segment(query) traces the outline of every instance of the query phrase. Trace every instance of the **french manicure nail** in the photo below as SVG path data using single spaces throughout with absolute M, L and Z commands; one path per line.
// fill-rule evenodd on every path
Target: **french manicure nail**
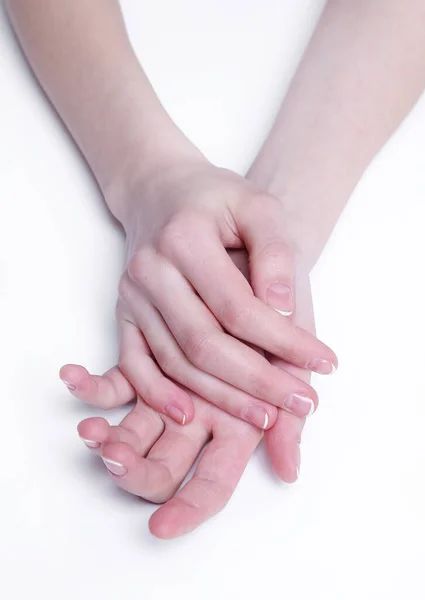
M 314 359 L 308 363 L 307 368 L 317 373 L 322 374 L 333 374 L 336 370 L 336 366 L 329 361 L 322 359 Z
M 268 304 L 272 307 L 278 312 L 284 316 L 290 316 L 293 311 L 293 301 L 292 292 L 291 288 L 287 285 L 282 283 L 275 283 L 268 287 L 266 294 L 266 300 Z
M 178 423 L 182 425 L 185 425 L 186 420 L 186 416 L 180 409 L 176 407 L 171 405 L 168 405 L 164 407 L 165 413 Z
M 110 472 L 116 475 L 121 476 L 125 475 L 127 473 L 127 469 L 120 463 L 111 459 L 106 458 L 102 456 L 102 459 L 105 465 Z
M 102 445 L 100 443 L 95 441 L 86 439 L 79 436 L 82 441 L 87 447 L 92 448 L 98 448 Z
M 256 427 L 260 428 L 265 430 L 267 427 L 269 422 L 269 418 L 268 414 L 264 408 L 257 406 L 250 406 L 243 411 L 243 417 L 252 424 Z
M 315 406 L 311 398 L 307 397 L 297 394 L 292 394 L 285 399 L 284 404 L 284 408 L 288 411 L 294 414 L 299 417 L 304 418 L 310 416 L 315 411 Z
M 63 382 L 69 390 L 73 391 L 76 390 L 76 386 L 70 383 L 65 380 L 62 380 Z

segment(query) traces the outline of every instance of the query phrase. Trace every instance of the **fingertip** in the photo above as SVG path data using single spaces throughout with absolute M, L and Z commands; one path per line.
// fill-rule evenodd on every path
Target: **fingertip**
M 171 505 L 166 504 L 153 513 L 150 518 L 148 524 L 149 530 L 156 538 L 164 540 L 170 540 L 180 536 L 188 532 L 189 530 L 185 527 L 181 521 L 181 515 L 179 519 L 179 511 L 174 509 Z
M 78 424 L 77 429 L 78 435 L 84 440 L 90 440 L 102 443 L 107 439 L 109 433 L 110 427 L 109 423 L 104 418 L 100 417 L 92 417 L 85 419 Z
M 265 430 L 271 429 L 276 422 L 278 413 L 277 408 L 271 405 L 265 405 L 259 404 L 250 406 L 244 409 L 239 417 L 241 418 L 258 429 Z
M 90 377 L 89 373 L 83 366 L 72 364 L 67 364 L 62 367 L 59 372 L 59 376 L 62 381 L 71 392 L 76 392 L 78 387 L 81 387 L 87 377 Z
M 104 461 L 108 461 L 122 465 L 126 470 L 127 472 L 131 470 L 135 467 L 139 457 L 131 445 L 125 442 L 105 442 L 102 447 L 102 452 L 101 456 Z
M 164 405 L 163 412 L 172 419 L 178 424 L 184 426 L 192 422 L 195 414 L 195 410 L 193 402 L 189 394 L 177 387 L 172 386 L 175 388 L 168 392 L 165 407 Z
M 168 539 L 172 539 L 173 535 L 170 535 L 169 526 L 165 523 L 163 523 L 160 519 L 156 518 L 157 512 L 155 512 L 150 518 L 148 523 L 148 527 L 151 534 L 157 538 L 164 540 Z
M 311 360 L 307 365 L 308 369 L 318 374 L 328 375 L 333 374 L 337 370 L 338 364 L 336 357 L 333 359 L 321 359 L 316 358 Z

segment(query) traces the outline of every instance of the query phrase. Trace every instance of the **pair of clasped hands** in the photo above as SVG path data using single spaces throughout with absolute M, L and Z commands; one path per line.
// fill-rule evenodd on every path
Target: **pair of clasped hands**
M 310 373 L 331 374 L 338 364 L 335 354 L 315 337 L 309 278 L 312 257 L 303 254 L 301 226 L 285 207 L 285 201 L 261 190 L 249 180 L 197 157 L 133 181 L 119 199 L 123 207 L 121 220 L 126 234 L 127 262 L 120 283 L 117 310 L 120 344 L 119 363 L 102 376 L 92 376 L 82 366 L 65 365 L 59 374 L 73 394 L 85 402 L 107 410 L 137 400 L 119 426 L 111 426 L 104 418 L 84 419 L 78 426 L 79 435 L 90 450 L 100 455 L 115 485 L 154 503 L 165 503 L 150 517 L 149 528 L 156 537 L 171 538 L 187 533 L 224 507 L 231 496 L 253 452 L 264 435 L 267 454 L 278 477 L 289 483 L 297 479 L 300 463 L 300 439 L 305 420 L 318 406 L 317 394 L 309 384 Z M 182 483 L 205 445 L 206 447 L 191 479 L 180 489 Z

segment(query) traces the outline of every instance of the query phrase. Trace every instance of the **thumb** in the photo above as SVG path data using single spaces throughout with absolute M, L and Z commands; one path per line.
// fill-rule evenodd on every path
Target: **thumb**
M 294 259 L 285 230 L 283 208 L 280 200 L 272 196 L 265 194 L 246 202 L 243 207 L 243 213 L 238 220 L 238 227 L 248 252 L 251 284 L 253 290 L 256 296 L 285 316 L 291 315 L 294 309 Z

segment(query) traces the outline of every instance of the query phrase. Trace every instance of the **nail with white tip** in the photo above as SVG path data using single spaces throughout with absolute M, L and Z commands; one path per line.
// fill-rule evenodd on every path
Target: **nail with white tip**
M 173 420 L 182 425 L 185 425 L 186 421 L 186 416 L 182 410 L 177 407 L 170 405 L 166 405 L 164 408 L 165 413 L 173 419 Z
M 334 374 L 337 368 L 336 365 L 331 362 L 327 360 L 321 359 L 314 359 L 307 364 L 307 369 L 315 372 L 321 374 Z
M 277 309 L 273 307 L 275 311 L 282 315 L 283 316 L 291 316 L 293 312 L 294 311 L 286 312 L 282 310 Z
M 126 474 L 127 473 L 127 469 L 122 464 L 118 462 L 108 458 L 102 457 L 102 459 L 105 465 L 109 471 L 113 474 L 118 476 L 122 476 Z
M 293 296 L 291 288 L 286 284 L 277 282 L 269 286 L 266 292 L 266 299 L 267 303 L 283 316 L 290 316 L 293 311 Z
M 92 448 L 98 448 L 102 445 L 100 443 L 93 440 L 89 440 L 79 436 L 82 441 L 87 447 Z
M 256 427 L 264 430 L 267 429 L 269 422 L 269 416 L 266 410 L 260 406 L 251 406 L 243 410 L 242 417 Z
M 299 417 L 304 418 L 310 416 L 314 413 L 315 409 L 315 405 L 311 398 L 304 396 L 295 393 L 287 397 L 284 402 L 284 406 L 285 410 L 294 414 Z

